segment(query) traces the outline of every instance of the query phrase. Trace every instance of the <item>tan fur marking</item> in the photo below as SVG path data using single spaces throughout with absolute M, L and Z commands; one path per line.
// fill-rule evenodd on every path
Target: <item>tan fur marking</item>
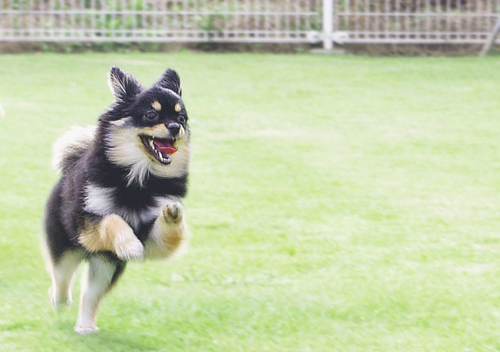
M 145 257 L 149 259 L 170 258 L 176 254 L 183 254 L 181 253 L 177 253 L 179 249 L 185 245 L 188 235 L 187 225 L 184 221 L 176 226 L 168 225 L 164 223 L 160 224 L 163 221 L 158 218 L 155 231 L 158 231 L 154 239 L 150 239 L 146 244 L 145 251 Z
M 79 242 L 86 248 L 91 251 L 112 251 L 116 252 L 121 249 L 118 247 L 133 241 L 137 241 L 137 239 L 133 233 L 133 231 L 127 223 L 119 216 L 115 214 L 111 214 L 104 217 L 97 225 L 89 226 L 86 230 L 82 232 L 79 238 Z
M 180 103 L 176 103 L 174 107 L 174 108 L 176 112 L 180 112 L 182 109 L 182 107 Z
M 111 244 L 113 249 L 117 240 L 120 240 L 120 237 L 126 236 L 126 234 L 130 234 L 131 228 L 120 216 L 113 214 L 107 216 L 102 220 L 100 228 L 100 235 L 103 240 L 104 245 Z
M 150 259 L 157 258 L 170 258 L 177 255 L 182 254 L 181 248 L 185 247 L 189 236 L 187 226 L 185 221 L 183 209 L 181 204 L 172 204 L 164 207 L 161 212 L 160 216 L 158 217 L 145 245 L 145 257 Z
M 166 229 L 161 239 L 161 246 L 170 252 L 173 252 L 179 246 L 181 242 L 185 237 L 186 227 L 184 221 L 179 227 Z
M 152 107 L 157 111 L 161 111 L 162 107 L 160 103 L 158 101 L 154 101 L 152 104 Z
M 163 138 L 167 136 L 169 132 L 164 124 L 157 124 L 157 125 L 150 127 L 145 127 L 141 128 L 141 131 L 150 136 L 161 138 Z
M 80 233 L 79 239 L 79 243 L 83 246 L 90 251 L 94 251 L 111 250 L 113 249 L 112 242 L 109 238 L 101 238 L 100 223 L 95 224 L 86 224 L 85 230 Z

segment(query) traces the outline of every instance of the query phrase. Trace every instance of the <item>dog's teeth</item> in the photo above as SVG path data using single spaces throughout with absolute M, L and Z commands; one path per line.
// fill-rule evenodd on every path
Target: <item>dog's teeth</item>
M 163 157 L 162 156 L 160 152 L 156 149 L 154 151 L 156 156 L 159 158 Z
M 155 147 L 152 139 L 150 139 L 149 142 L 150 145 L 153 150 L 157 149 Z

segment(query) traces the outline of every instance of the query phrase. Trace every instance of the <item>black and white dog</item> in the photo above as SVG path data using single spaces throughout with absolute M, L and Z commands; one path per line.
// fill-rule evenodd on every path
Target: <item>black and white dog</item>
M 179 199 L 186 194 L 190 147 L 190 138 L 186 112 L 181 96 L 180 78 L 175 71 L 168 69 L 150 89 L 144 89 L 133 76 L 113 66 L 109 75 L 109 84 L 116 101 L 99 119 L 97 127 L 74 128 L 65 134 L 55 143 L 53 164 L 62 174 L 61 179 L 54 188 L 46 205 L 44 237 L 48 253 L 47 260 L 52 277 L 52 286 L 49 292 L 53 305 L 70 304 L 72 279 L 77 268 L 83 260 L 88 260 L 89 266 L 82 292 L 79 313 L 75 331 L 81 334 L 97 331 L 96 314 L 100 300 L 118 280 L 128 261 L 146 258 L 166 258 L 180 252 L 186 243 L 188 234 L 183 207 Z

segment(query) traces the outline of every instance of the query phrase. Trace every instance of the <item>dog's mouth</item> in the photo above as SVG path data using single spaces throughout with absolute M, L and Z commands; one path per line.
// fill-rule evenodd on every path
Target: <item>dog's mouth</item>
M 172 161 L 172 155 L 179 149 L 174 146 L 177 139 L 173 138 L 169 138 L 167 139 L 148 136 L 144 135 L 140 137 L 148 152 L 159 162 L 166 165 L 170 164 Z

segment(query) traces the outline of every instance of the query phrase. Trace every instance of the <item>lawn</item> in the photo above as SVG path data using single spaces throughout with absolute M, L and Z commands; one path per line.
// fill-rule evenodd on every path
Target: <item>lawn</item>
M 156 54 L 0 55 L 0 100 L 7 114 L 0 121 L 0 266 L 0 350 L 9 351 L 457 351 L 500 350 L 500 98 L 500 60 L 496 58 L 377 58 L 298 55 L 204 54 L 186 53 Z M 132 262 L 114 291 L 104 299 L 98 318 L 101 331 L 87 337 L 73 333 L 81 282 L 75 282 L 73 307 L 58 313 L 52 310 L 46 293 L 50 284 L 40 249 L 41 219 L 45 200 L 58 175 L 50 168 L 51 145 L 69 126 L 92 124 L 112 101 L 105 75 L 114 64 L 134 74 L 143 84 L 151 84 L 169 66 L 179 71 L 191 124 L 193 151 L 189 192 L 185 202 L 192 238 L 189 252 L 176 262 Z

